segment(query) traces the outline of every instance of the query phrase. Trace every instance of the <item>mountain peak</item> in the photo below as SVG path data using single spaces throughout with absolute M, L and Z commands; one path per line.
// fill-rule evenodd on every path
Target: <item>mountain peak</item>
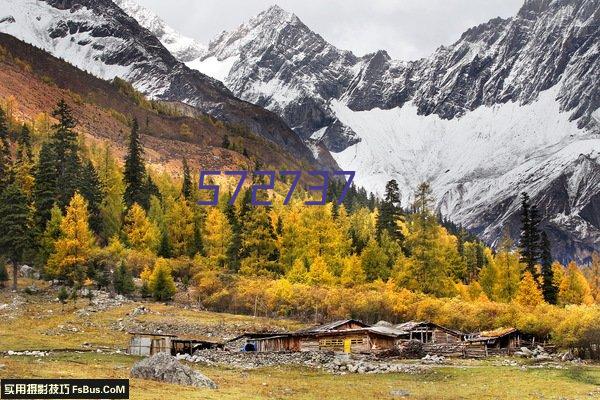
M 249 24 L 255 26 L 258 24 L 270 26 L 279 26 L 283 25 L 292 24 L 302 23 L 298 17 L 294 14 L 286 10 L 275 4 L 271 6 L 267 9 L 261 12 L 256 16 L 249 21 Z
M 140 25 L 147 29 L 160 40 L 171 53 L 180 61 L 187 62 L 200 57 L 206 50 L 206 46 L 195 40 L 180 34 L 166 24 L 160 17 L 150 10 L 140 5 L 137 0 L 114 0 L 115 4 L 131 17 L 135 19 Z

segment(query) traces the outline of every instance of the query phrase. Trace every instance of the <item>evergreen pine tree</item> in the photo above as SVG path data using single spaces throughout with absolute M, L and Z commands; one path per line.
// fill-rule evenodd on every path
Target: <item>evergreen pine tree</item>
M 158 254 L 159 257 L 167 258 L 171 258 L 172 256 L 172 250 L 170 245 L 168 233 L 166 231 L 162 231 L 164 232 L 161 232 L 161 238 L 157 254 Z
M 28 126 L 24 123 L 18 137 L 16 155 L 14 165 L 14 178 L 29 199 L 32 195 L 34 183 L 34 178 L 32 175 L 33 163 L 30 133 Z
M 31 244 L 30 225 L 30 210 L 26 196 L 21 189 L 16 183 L 12 183 L 4 189 L 0 195 L 0 252 L 13 266 L 14 272 L 13 289 L 16 289 L 18 264 L 22 262 L 24 253 Z
M 152 178 L 149 174 L 147 174 L 146 183 L 146 191 L 145 195 L 148 200 L 153 196 L 159 199 L 163 198 L 162 197 L 160 191 L 158 187 L 155 183 Z
M 82 178 L 80 191 L 82 196 L 86 199 L 88 206 L 90 228 L 97 234 L 99 234 L 102 228 L 102 220 L 101 207 L 103 199 L 103 192 L 101 183 L 95 168 L 90 160 L 87 160 L 81 172 Z
M 39 259 L 41 265 L 45 265 L 48 259 L 55 251 L 55 244 L 62 234 L 61 230 L 62 214 L 60 208 L 55 204 L 51 210 L 51 216 L 46 225 L 46 228 L 40 238 L 40 246 Z
M 29 127 L 23 123 L 21 131 L 18 137 L 17 143 L 18 147 L 17 156 L 17 160 L 31 160 L 33 156 L 32 152 L 31 139 L 31 133 Z
M 188 163 L 186 158 L 184 157 L 182 162 L 183 170 L 183 178 L 182 193 L 184 197 L 188 200 L 191 200 L 192 194 L 192 184 L 190 171 Z
M 231 145 L 231 144 L 227 135 L 224 135 L 222 142 L 222 147 L 226 149 L 229 149 Z
M 11 159 L 9 143 L 8 138 L 8 127 L 6 115 L 3 109 L 0 106 L 0 191 L 4 188 L 9 184 L 11 172 Z
M 52 209 L 56 200 L 56 183 L 57 179 L 56 158 L 54 152 L 54 148 L 50 143 L 45 143 L 42 147 L 40 151 L 38 163 L 35 169 L 35 179 L 33 195 L 36 212 L 35 221 L 39 230 L 44 231 L 47 223 L 50 218 Z
M 83 183 L 83 168 L 81 160 L 79 156 L 77 148 L 72 148 L 67 152 L 65 161 L 63 167 L 59 163 L 58 170 L 59 172 L 56 186 L 58 195 L 57 200 L 60 207 L 64 210 L 68 205 L 75 192 L 82 191 Z
M 120 263 L 114 272 L 113 277 L 113 283 L 115 292 L 119 294 L 125 295 L 129 295 L 134 292 L 135 288 L 132 275 L 123 263 Z
M 146 176 L 146 172 L 143 157 L 143 149 L 140 140 L 138 120 L 134 118 L 132 127 L 127 154 L 125 158 L 124 178 L 125 186 L 124 200 L 127 207 L 131 207 L 136 202 L 145 209 L 149 208 L 148 183 Z
M 542 286 L 542 291 L 545 301 L 551 304 L 556 304 L 558 299 L 558 288 L 554 281 L 554 274 L 552 265 L 553 261 L 550 246 L 550 242 L 545 232 L 543 232 L 541 236 L 541 273 L 543 281 Z
M 521 221 L 522 227 L 519 245 L 521 256 L 521 262 L 526 265 L 527 270 L 537 279 L 538 274 L 536 267 L 540 260 L 540 244 L 539 219 L 536 207 L 530 204 L 530 198 L 528 194 L 523 192 L 521 196 L 521 202 L 522 206 L 521 213 Z
M 64 100 L 60 100 L 52 115 L 59 121 L 52 126 L 53 130 L 52 141 L 54 161 L 56 170 L 55 192 L 59 206 L 63 209 L 68 205 L 75 192 L 80 189 L 82 164 L 78 153 L 79 149 L 77 139 L 77 135 L 74 130 L 77 123 L 72 113 L 71 109 Z
M 398 185 L 395 180 L 390 180 L 386 185 L 384 201 L 382 201 L 377 223 L 377 235 L 379 239 L 383 231 L 387 231 L 392 239 L 399 240 L 403 240 L 403 235 L 397 223 L 401 217 L 401 210 L 399 205 L 400 201 L 400 194 Z

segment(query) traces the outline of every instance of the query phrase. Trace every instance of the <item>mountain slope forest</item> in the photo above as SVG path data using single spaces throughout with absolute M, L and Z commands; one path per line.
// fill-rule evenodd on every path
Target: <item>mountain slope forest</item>
M 468 331 L 512 325 L 571 347 L 589 347 L 600 327 L 600 256 L 594 255 L 591 265 L 562 265 L 551 258 L 551 246 L 539 222 L 539 212 L 525 193 L 521 198 L 521 236 L 516 244 L 507 235 L 495 251 L 434 212 L 435 199 L 427 182 L 415 187 L 412 205 L 401 209 L 399 184 L 392 180 L 382 189 L 385 198 L 378 200 L 353 186 L 341 206 L 336 203 L 342 184 L 333 181 L 326 206 L 306 206 L 303 202 L 318 195 L 300 187 L 289 205 L 282 205 L 290 183 L 278 178 L 274 191 L 259 193 L 274 202 L 272 207 L 251 207 L 251 191 L 247 185 L 233 205 L 225 194 L 217 207 L 200 207 L 196 203 L 209 195 L 198 190 L 196 169 L 312 168 L 250 131 L 188 110 L 185 106 L 150 101 L 120 80 L 102 81 L 9 36 L 1 35 L 0 48 L 0 228 L 0 283 L 10 285 L 11 273 L 24 263 L 32 265 L 42 278 L 57 282 L 60 302 L 76 296 L 80 287 L 100 287 L 125 295 L 164 301 L 193 302 L 211 310 L 318 321 L 351 316 L 367 321 L 425 319 Z M 218 182 L 226 194 L 233 191 L 236 182 L 224 180 Z

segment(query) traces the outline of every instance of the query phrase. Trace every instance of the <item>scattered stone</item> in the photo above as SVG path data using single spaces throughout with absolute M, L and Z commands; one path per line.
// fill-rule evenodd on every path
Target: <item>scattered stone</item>
M 187 366 L 182 364 L 174 357 L 164 353 L 160 353 L 142 360 L 135 364 L 131 369 L 130 376 L 134 378 L 148 379 L 167 382 L 182 385 L 198 387 L 207 387 L 215 390 L 218 386 L 210 379 L 198 372 Z
M 533 352 L 526 347 L 521 347 L 520 350 L 521 353 L 525 356 L 529 357 L 533 355 Z
M 395 389 L 390 391 L 390 396 L 395 397 L 409 397 L 411 393 L 406 390 L 399 389 Z
M 9 356 L 26 356 L 41 357 L 45 357 L 49 355 L 50 354 L 49 352 L 39 351 L 15 351 L 9 350 L 5 353 Z
M 575 357 L 570 350 L 566 352 L 560 357 L 561 361 L 565 362 L 569 361 L 573 361 L 575 358 Z
M 39 292 L 39 288 L 34 284 L 27 286 L 24 290 L 25 293 L 31 295 L 36 294 Z
M 150 311 L 150 309 L 144 306 L 140 306 L 135 308 L 129 313 L 130 318 L 131 317 L 135 317 L 139 315 L 141 315 L 148 314 Z
M 196 351 L 194 355 L 180 354 L 175 357 L 179 360 L 206 365 L 218 365 L 248 370 L 257 368 L 290 365 L 319 369 L 334 374 L 361 373 L 404 373 L 415 374 L 428 372 L 429 368 L 422 365 L 404 364 L 379 360 L 371 355 L 336 355 L 332 352 L 282 352 L 272 353 L 250 352 L 242 352 L 212 349 Z
M 74 311 L 79 316 L 89 316 L 90 313 L 103 311 L 120 306 L 132 301 L 121 295 L 112 295 L 108 292 L 100 290 L 92 290 L 86 288 L 79 290 L 79 297 L 87 297 L 90 291 L 92 295 L 92 299 L 90 303 L 87 307 Z
M 421 359 L 422 362 L 426 364 L 442 364 L 446 361 L 444 356 L 427 354 L 426 356 Z
M 28 278 L 33 278 L 33 275 L 35 271 L 34 268 L 28 265 L 23 265 L 19 267 L 19 272 L 20 276 Z

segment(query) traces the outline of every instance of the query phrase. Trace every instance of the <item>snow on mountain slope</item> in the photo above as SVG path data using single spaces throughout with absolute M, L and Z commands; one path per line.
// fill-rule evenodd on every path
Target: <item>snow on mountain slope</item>
M 151 11 L 141 6 L 134 0 L 114 0 L 115 4 L 132 17 L 135 15 L 135 19 L 144 27 L 153 33 L 161 42 L 175 57 L 181 61 L 186 62 L 196 59 L 206 52 L 206 46 L 195 40 L 180 34 L 165 23 L 161 18 Z
M 188 67 L 199 71 L 220 81 L 224 82 L 229 74 L 233 66 L 237 61 L 239 57 L 233 56 L 222 60 L 220 60 L 215 57 L 211 57 L 201 60 L 197 58 L 186 63 Z
M 67 9 L 60 9 L 52 7 L 46 2 L 34 0 L 1 0 L 2 8 L 0 12 L 0 30 L 53 54 L 59 54 L 77 67 L 103 79 L 111 79 L 117 76 L 128 76 L 132 71 L 132 66 L 106 63 L 99 63 L 95 61 L 103 58 L 105 54 L 114 53 L 127 45 L 126 40 L 115 37 L 96 37 L 94 30 L 106 25 L 109 21 L 95 14 L 91 9 L 83 8 L 74 13 Z M 87 28 L 73 32 L 70 40 L 56 40 L 64 31 L 68 32 L 72 29 L 63 21 L 70 20 L 73 27 L 76 23 Z
M 527 191 L 535 198 L 544 194 L 549 184 L 559 177 L 571 163 L 582 155 L 590 156 L 596 163 L 600 154 L 600 136 L 577 128 L 576 122 L 570 122 L 567 114 L 558 112 L 560 106 L 555 99 L 557 88 L 542 92 L 537 102 L 522 106 L 515 102 L 491 106 L 483 106 L 459 118 L 445 120 L 436 115 L 419 115 L 415 106 L 411 104 L 389 110 L 353 111 L 341 102 L 332 101 L 332 108 L 341 122 L 352 127 L 363 140 L 341 152 L 332 154 L 340 166 L 357 171 L 356 182 L 360 185 L 381 190 L 390 177 L 398 177 L 405 205 L 411 198 L 413 189 L 422 181 L 430 181 L 441 212 L 479 232 L 484 238 L 492 242 L 498 237 L 504 224 L 519 209 L 518 192 Z M 507 201 L 510 206 L 492 222 L 480 223 L 478 216 L 486 207 Z M 594 191 L 584 190 L 567 193 L 573 199 Z

